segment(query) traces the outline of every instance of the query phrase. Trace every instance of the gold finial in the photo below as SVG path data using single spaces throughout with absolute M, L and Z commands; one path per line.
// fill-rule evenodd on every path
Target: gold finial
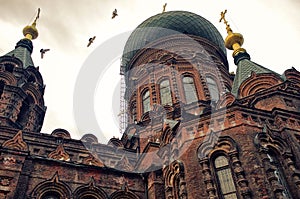
M 226 48 L 231 49 L 229 50 L 234 50 L 233 55 L 233 57 L 237 55 L 240 52 L 246 52 L 246 50 L 242 48 L 241 47 L 244 41 L 243 36 L 239 33 L 233 33 L 232 28 L 231 30 L 230 26 L 228 22 L 225 18 L 225 15 L 227 12 L 226 8 L 224 12 L 221 12 L 221 17 L 219 21 L 220 22 L 224 21 L 224 23 L 226 26 L 227 34 L 228 34 L 226 38 L 225 39 L 225 44 Z
M 36 22 L 39 17 L 40 13 L 40 8 L 38 8 L 38 12 L 36 17 L 33 23 L 32 24 L 32 25 L 24 27 L 23 32 L 23 36 L 24 34 L 25 38 L 32 40 L 37 38 L 38 36 L 38 30 L 36 28 Z

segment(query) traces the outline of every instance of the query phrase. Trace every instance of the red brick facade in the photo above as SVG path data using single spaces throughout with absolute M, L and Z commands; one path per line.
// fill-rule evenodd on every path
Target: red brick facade
M 235 198 L 242 199 L 300 198 L 300 72 L 293 68 L 288 69 L 282 76 L 267 70 L 251 61 L 247 53 L 238 54 L 237 68 L 248 67 L 250 75 L 246 76 L 240 71 L 235 75 L 228 73 L 228 63 L 223 51 L 213 42 L 198 35 L 185 36 L 181 34 L 167 36 L 149 43 L 137 52 L 128 63 L 125 75 L 128 116 L 127 127 L 121 139 L 112 138 L 108 144 L 99 144 L 95 135 L 87 134 L 79 140 L 72 139 L 68 131 L 57 128 L 51 135 L 40 133 L 46 108 L 43 99 L 44 87 L 41 75 L 34 66 L 24 68 L 22 60 L 8 55 L 0 57 L 0 131 L 0 198 L 17 199 L 31 198 L 38 199 L 55 198 L 66 199 L 147 199 L 216 199 Z M 172 104 L 162 105 L 162 96 L 160 82 L 168 79 Z M 144 111 L 144 91 L 149 91 L 150 111 Z M 196 93 L 196 101 L 189 102 L 187 91 Z M 239 77 L 244 80 L 238 84 L 237 93 L 230 92 Z M 183 77 L 191 77 L 193 82 L 184 83 Z M 214 80 L 215 85 L 210 85 L 209 78 Z M 218 91 L 217 98 L 213 92 L 214 87 Z

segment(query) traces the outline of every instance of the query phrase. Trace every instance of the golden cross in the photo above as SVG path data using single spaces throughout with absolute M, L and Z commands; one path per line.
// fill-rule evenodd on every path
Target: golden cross
M 167 4 L 166 2 L 163 6 L 163 10 L 162 13 L 166 11 L 166 8 Z
M 227 12 L 226 8 L 224 12 L 221 12 L 221 17 L 219 21 L 220 23 L 223 19 L 224 21 L 224 22 L 227 26 L 227 22 L 225 18 L 225 15 Z
M 228 25 L 228 21 L 225 19 L 225 15 L 227 12 L 226 8 L 224 12 L 221 12 L 221 17 L 219 21 L 220 23 L 223 19 L 225 26 L 226 24 L 226 29 L 228 34 L 232 33 L 232 31 L 229 24 Z
M 36 17 L 34 21 L 35 24 L 38 18 L 39 18 L 40 12 L 40 8 L 38 8 L 38 12 Z

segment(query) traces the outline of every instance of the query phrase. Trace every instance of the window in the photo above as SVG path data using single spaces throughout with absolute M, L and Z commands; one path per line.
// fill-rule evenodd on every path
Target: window
M 167 105 L 172 105 L 172 99 L 170 85 L 169 80 L 163 80 L 160 84 L 160 96 L 161 104 L 162 106 Z
M 49 192 L 45 194 L 40 198 L 43 199 L 60 199 L 61 198 L 59 194 L 55 192 Z
M 218 87 L 215 80 L 213 78 L 209 77 L 207 77 L 206 80 L 209 91 L 211 97 L 211 101 L 215 101 L 215 102 L 219 100 L 219 92 Z
M 142 103 L 143 111 L 141 112 L 145 113 L 149 111 L 150 111 L 150 95 L 149 90 L 148 90 L 144 92 L 142 96 Z
M 274 174 L 276 177 L 279 184 L 282 185 L 282 186 L 284 190 L 282 191 L 283 197 L 285 199 L 290 199 L 291 197 L 289 192 L 287 183 L 285 179 L 284 174 L 282 170 L 281 166 L 278 160 L 274 154 L 269 152 L 268 151 L 267 155 L 271 164 L 275 166 L 276 170 L 275 168 Z
M 95 197 L 91 196 L 85 196 L 81 198 L 79 199 L 97 199 Z
M 30 111 L 30 110 L 33 106 L 35 102 L 34 103 L 34 99 L 29 93 L 23 102 L 22 103 L 22 107 L 21 105 L 20 111 L 18 115 L 17 122 L 18 123 L 24 128 L 26 125 L 29 119 L 28 119 Z
M 224 199 L 237 199 L 235 183 L 234 182 L 232 174 L 231 169 L 229 166 L 229 164 L 228 160 L 224 155 L 220 155 L 215 159 L 214 164 L 216 170 L 216 174 L 218 181 L 219 188 L 221 189 L 221 193 Z
M 6 83 L 2 80 L 0 80 L 0 98 L 2 96 L 5 84 Z
M 195 86 L 193 78 L 188 76 L 184 76 L 186 77 L 183 77 L 182 82 L 183 80 L 183 85 L 186 101 L 187 104 L 194 102 L 198 100 Z

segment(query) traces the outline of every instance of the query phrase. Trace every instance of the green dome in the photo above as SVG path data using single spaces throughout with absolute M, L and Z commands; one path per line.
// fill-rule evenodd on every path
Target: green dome
M 226 56 L 226 50 L 222 36 L 213 24 L 204 18 L 196 14 L 190 12 L 184 11 L 170 11 L 155 15 L 149 18 L 140 24 L 131 34 L 125 45 L 122 58 L 122 67 L 125 67 L 125 71 L 128 70 L 127 66 L 129 62 L 133 57 L 138 50 L 144 47 L 147 43 L 155 41 L 157 39 L 174 34 L 182 33 L 182 34 L 198 36 L 206 39 L 218 46 L 223 52 Z

